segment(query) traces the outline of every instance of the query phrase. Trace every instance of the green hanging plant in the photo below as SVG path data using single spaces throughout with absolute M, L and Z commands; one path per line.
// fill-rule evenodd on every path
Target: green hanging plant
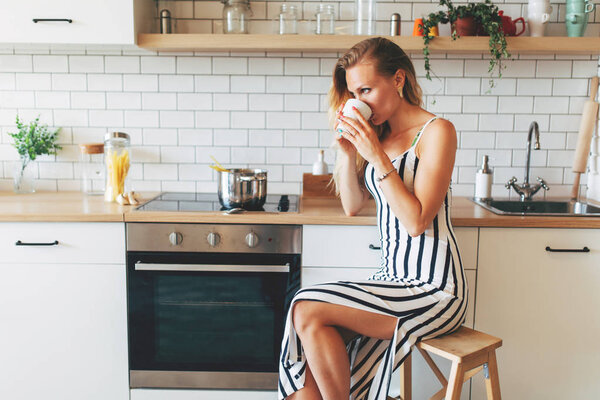
M 491 75 L 495 68 L 498 73 L 498 78 L 502 78 L 502 71 L 506 66 L 502 64 L 502 59 L 509 59 L 511 56 L 507 49 L 507 42 L 502 27 L 501 19 L 498 13 L 498 7 L 489 0 L 478 3 L 470 3 L 466 5 L 454 6 L 451 0 L 440 0 L 438 5 L 447 7 L 447 11 L 439 11 L 434 13 L 430 13 L 423 21 L 422 25 L 424 45 L 423 52 L 425 60 L 424 68 L 426 72 L 426 79 L 431 80 L 431 71 L 429 44 L 436 37 L 428 35 L 433 28 L 439 24 L 451 23 L 451 38 L 455 40 L 460 37 L 457 33 L 455 27 L 456 20 L 460 18 L 473 17 L 474 21 L 477 26 L 477 36 L 489 36 L 490 62 L 488 71 Z M 490 87 L 494 86 L 493 79 L 490 79 Z

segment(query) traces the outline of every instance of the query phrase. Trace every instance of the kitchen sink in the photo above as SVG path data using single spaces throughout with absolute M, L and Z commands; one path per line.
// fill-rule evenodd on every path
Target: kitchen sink
M 600 207 L 585 203 L 566 200 L 523 201 L 517 200 L 490 200 L 484 201 L 476 199 L 472 199 L 472 201 L 488 210 L 501 215 L 533 215 L 556 216 L 596 216 L 600 217 Z

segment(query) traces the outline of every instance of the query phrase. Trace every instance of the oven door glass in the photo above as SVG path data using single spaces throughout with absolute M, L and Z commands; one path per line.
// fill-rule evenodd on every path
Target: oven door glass
M 300 283 L 300 255 L 259 254 L 160 253 L 128 253 L 128 303 L 130 370 L 183 371 L 203 371 L 276 372 L 286 314 L 290 302 Z

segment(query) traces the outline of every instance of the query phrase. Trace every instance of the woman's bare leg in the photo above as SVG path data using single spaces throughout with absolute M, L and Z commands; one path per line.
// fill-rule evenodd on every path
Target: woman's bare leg
M 295 329 L 300 339 L 319 391 L 325 400 L 345 400 L 349 399 L 350 383 L 350 366 L 345 344 L 341 334 L 336 327 L 344 328 L 365 336 L 383 339 L 392 339 L 397 319 L 393 317 L 360 310 L 349 307 L 321 302 L 305 301 L 299 301 L 294 307 L 292 316 Z
M 311 371 L 309 365 L 307 364 L 305 372 L 305 384 L 303 388 L 296 392 L 286 398 L 286 400 L 323 400 Z

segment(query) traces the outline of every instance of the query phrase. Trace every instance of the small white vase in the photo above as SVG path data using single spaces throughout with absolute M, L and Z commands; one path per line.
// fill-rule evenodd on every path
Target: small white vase
M 20 194 L 35 193 L 35 188 L 34 183 L 36 166 L 35 162 L 30 161 L 24 164 L 22 160 L 20 160 L 14 163 L 13 172 L 13 187 L 15 193 Z
M 529 27 L 530 36 L 535 37 L 540 37 L 544 36 L 546 27 L 553 9 L 549 0 L 529 0 L 527 10 L 527 20 Z

